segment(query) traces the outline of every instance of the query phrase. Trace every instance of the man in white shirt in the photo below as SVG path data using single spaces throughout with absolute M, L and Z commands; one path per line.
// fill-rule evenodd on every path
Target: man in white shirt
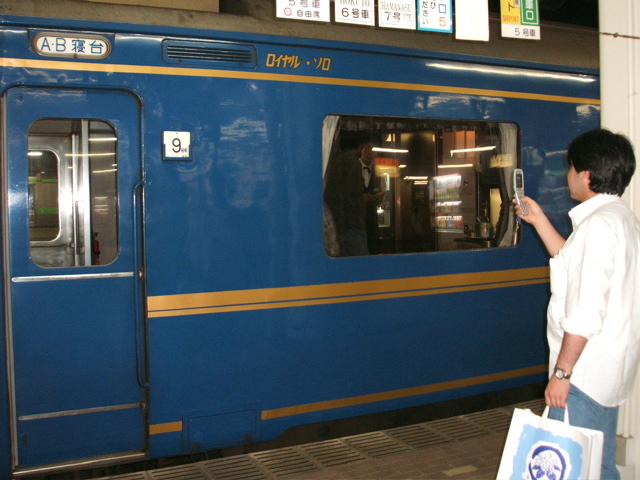
M 562 420 L 564 407 L 568 407 L 570 424 L 604 431 L 602 479 L 620 479 L 615 463 L 616 436 L 618 407 L 629 399 L 640 357 L 640 223 L 628 206 L 620 197 L 628 185 L 635 170 L 635 158 L 632 146 L 627 138 L 604 129 L 595 129 L 580 135 L 570 145 L 567 155 L 570 166 L 567 178 L 571 197 L 581 203 L 568 212 L 574 228 L 567 240 L 558 233 L 536 202 L 525 196 L 529 212 L 525 217 L 521 208 L 516 206 L 518 217 L 533 225 L 550 254 L 551 294 L 548 310 L 547 336 L 550 350 L 550 379 L 545 392 L 546 403 L 551 407 L 550 417 Z

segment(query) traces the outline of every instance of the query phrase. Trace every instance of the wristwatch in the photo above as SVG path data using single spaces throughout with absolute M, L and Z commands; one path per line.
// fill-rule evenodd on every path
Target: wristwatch
M 561 380 L 565 380 L 563 379 L 569 380 L 571 376 L 571 374 L 567 374 L 567 373 L 564 369 L 557 367 L 554 369 L 554 373 L 555 377 Z

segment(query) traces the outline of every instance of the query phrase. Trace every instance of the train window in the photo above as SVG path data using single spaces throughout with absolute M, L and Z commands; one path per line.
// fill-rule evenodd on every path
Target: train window
M 346 115 L 331 115 L 325 118 L 323 129 L 323 211 L 325 252 L 333 257 L 509 247 L 518 244 L 518 226 L 511 202 L 513 195 L 511 180 L 513 169 L 519 166 L 519 131 L 516 124 L 480 121 L 377 117 Z
M 29 212 L 30 252 L 32 260 L 38 265 L 44 267 L 68 267 L 107 264 L 114 261 L 118 252 L 118 224 L 116 135 L 112 126 L 104 121 L 83 119 L 41 119 L 31 125 L 28 138 Z

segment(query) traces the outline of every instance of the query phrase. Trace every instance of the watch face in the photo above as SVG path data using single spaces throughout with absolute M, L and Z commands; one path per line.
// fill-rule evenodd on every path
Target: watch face
M 564 378 L 566 374 L 565 373 L 562 369 L 556 369 L 555 372 L 555 376 L 560 379 L 562 379 Z

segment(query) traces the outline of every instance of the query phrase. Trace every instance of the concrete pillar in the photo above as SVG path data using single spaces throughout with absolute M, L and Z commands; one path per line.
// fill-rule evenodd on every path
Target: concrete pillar
M 634 144 L 637 160 L 640 160 L 640 0 L 599 0 L 600 62 L 602 110 L 602 126 L 627 135 Z M 629 402 L 621 408 L 618 430 L 619 435 L 618 462 L 623 480 L 640 479 L 640 380 L 637 380 L 633 395 Z M 640 174 L 637 169 L 624 197 L 636 214 L 640 217 Z

